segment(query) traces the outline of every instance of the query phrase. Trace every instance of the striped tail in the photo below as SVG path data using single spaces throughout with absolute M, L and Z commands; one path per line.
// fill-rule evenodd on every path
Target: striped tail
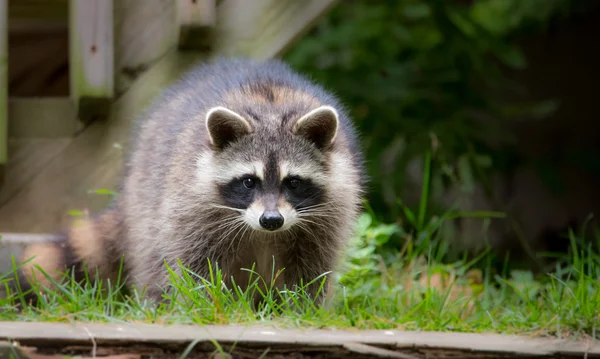
M 98 274 L 99 278 L 114 280 L 120 267 L 122 254 L 118 246 L 122 233 L 122 217 L 117 206 L 112 206 L 96 217 L 88 219 L 78 219 L 68 230 L 58 234 L 51 240 L 45 242 L 32 244 L 27 247 L 21 257 L 15 279 L 10 285 L 11 292 L 15 293 L 19 289 L 24 295 L 26 301 L 33 305 L 37 303 L 38 293 L 31 290 L 40 285 L 54 290 L 52 281 L 60 283 L 65 277 L 64 272 L 68 271 L 69 275 L 73 274 L 76 281 L 81 282 L 87 276 L 92 279 Z M 40 267 L 45 273 L 40 272 Z

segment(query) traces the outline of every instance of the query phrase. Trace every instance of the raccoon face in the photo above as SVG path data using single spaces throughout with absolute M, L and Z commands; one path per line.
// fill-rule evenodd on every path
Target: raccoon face
M 282 126 L 282 121 L 250 122 L 240 114 L 222 107 L 213 108 L 206 115 L 206 125 L 214 159 L 213 164 L 215 168 L 213 175 L 223 206 L 238 212 L 248 226 L 257 231 L 275 232 L 288 230 L 310 216 L 311 210 L 322 204 L 326 199 L 327 169 L 325 161 L 326 153 L 335 141 L 339 122 L 337 112 L 330 106 L 321 106 Z

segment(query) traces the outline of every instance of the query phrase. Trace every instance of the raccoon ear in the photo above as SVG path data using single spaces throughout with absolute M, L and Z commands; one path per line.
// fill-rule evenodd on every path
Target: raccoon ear
M 303 137 L 314 143 L 319 149 L 324 149 L 334 142 L 337 132 L 339 124 L 338 113 L 332 106 L 322 106 L 309 112 L 295 122 L 292 128 L 292 132 L 295 134 Z
M 226 145 L 252 132 L 252 128 L 249 122 L 244 118 L 238 114 L 226 108 L 219 106 L 210 109 L 206 115 L 206 125 L 210 141 L 212 145 L 219 149 L 223 149 Z

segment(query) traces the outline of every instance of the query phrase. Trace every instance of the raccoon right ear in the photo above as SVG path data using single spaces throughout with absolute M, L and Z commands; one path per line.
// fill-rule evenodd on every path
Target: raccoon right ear
M 321 150 L 325 149 L 333 143 L 337 134 L 339 124 L 338 113 L 332 106 L 322 106 L 309 112 L 297 120 L 292 128 L 292 132 L 305 138 L 314 143 Z
M 226 108 L 219 106 L 209 109 L 206 115 L 206 125 L 208 132 L 210 143 L 218 149 L 221 150 L 230 143 L 252 132 L 252 128 L 249 122 L 244 118 L 238 114 Z

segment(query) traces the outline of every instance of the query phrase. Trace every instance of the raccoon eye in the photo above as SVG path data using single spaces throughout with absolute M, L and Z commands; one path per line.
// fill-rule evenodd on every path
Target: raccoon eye
M 288 185 L 290 189 L 294 189 L 298 188 L 300 184 L 300 180 L 298 179 L 292 179 L 288 181 Z
M 243 184 L 246 188 L 250 189 L 254 188 L 256 184 L 253 178 L 247 177 L 248 178 L 244 178 L 242 182 L 243 182 Z

